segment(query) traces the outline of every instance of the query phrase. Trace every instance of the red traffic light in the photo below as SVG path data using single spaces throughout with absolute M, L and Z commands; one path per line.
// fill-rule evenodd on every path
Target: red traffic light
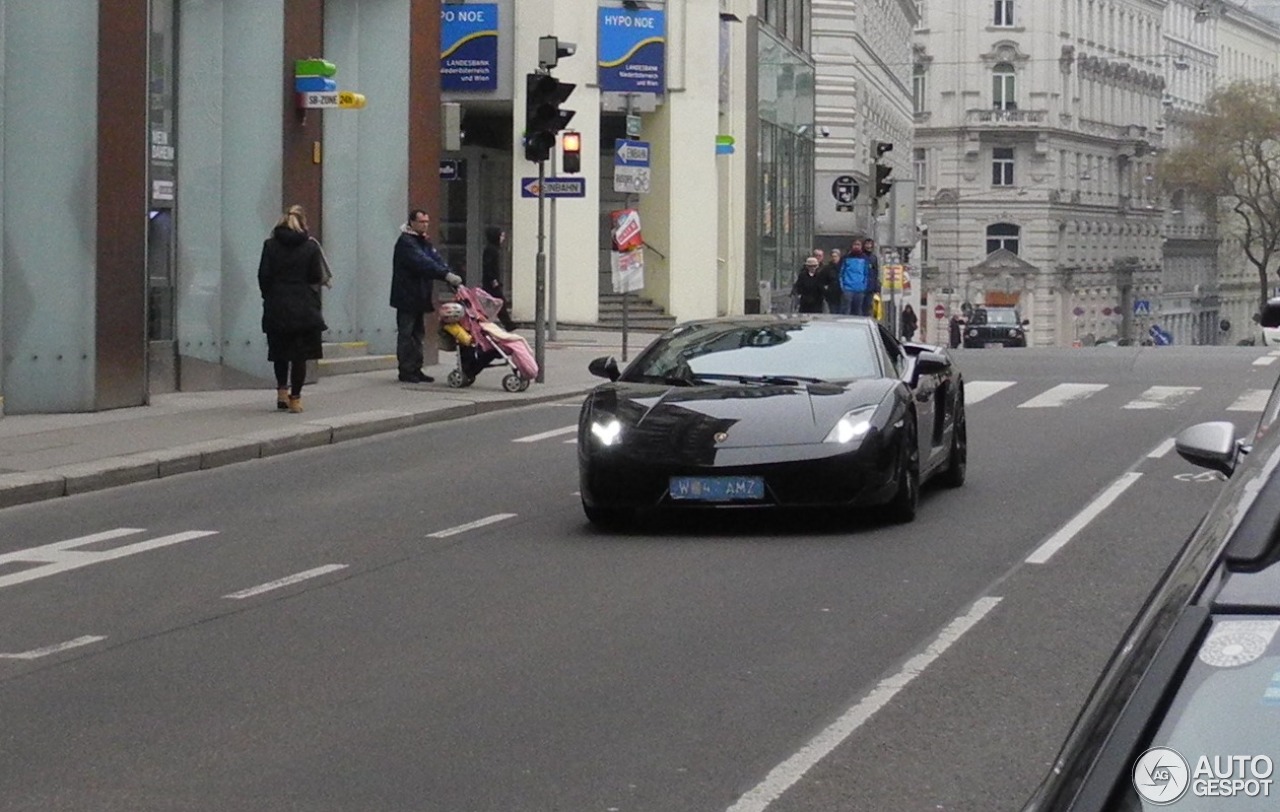
M 561 136 L 561 141 L 563 156 L 563 170 L 567 173 L 577 173 L 581 171 L 581 134 L 576 131 L 562 131 Z

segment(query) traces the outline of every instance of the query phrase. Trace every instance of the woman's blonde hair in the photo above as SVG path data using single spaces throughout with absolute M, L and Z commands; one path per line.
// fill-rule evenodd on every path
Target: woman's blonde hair
M 285 212 L 277 223 L 277 227 L 284 226 L 296 232 L 305 233 L 308 231 L 305 210 L 300 204 L 292 204 Z

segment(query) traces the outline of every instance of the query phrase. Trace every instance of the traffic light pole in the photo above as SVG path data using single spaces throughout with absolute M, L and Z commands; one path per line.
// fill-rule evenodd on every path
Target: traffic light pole
M 557 281 L 557 210 L 556 197 L 550 200 L 550 233 L 549 237 L 550 251 L 550 257 L 548 267 L 548 301 L 547 305 L 548 321 L 548 340 L 557 341 L 557 305 L 556 301 Z M 556 150 L 552 149 L 550 158 L 551 166 L 551 177 L 556 177 L 557 171 Z
M 535 359 L 538 369 L 535 381 L 543 384 L 545 376 L 545 340 L 546 288 L 547 275 L 546 270 L 546 256 L 544 248 L 545 234 L 545 161 L 538 161 L 538 215 L 537 248 L 535 267 Z

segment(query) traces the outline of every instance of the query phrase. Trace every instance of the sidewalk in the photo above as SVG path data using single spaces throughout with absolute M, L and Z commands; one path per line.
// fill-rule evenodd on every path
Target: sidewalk
M 546 341 L 544 383 L 533 383 L 525 393 L 506 393 L 501 386 L 506 368 L 494 367 L 482 372 L 471 387 L 451 390 L 444 381 L 454 362 L 454 354 L 441 352 L 439 365 L 426 369 L 437 381 L 428 385 L 398 383 L 395 370 L 328 376 L 304 388 L 305 413 L 297 415 L 275 409 L 275 388 L 175 393 L 155 396 L 149 406 L 88 413 L 4 416 L 0 421 L 0 508 L 214 467 L 490 411 L 579 396 L 603 380 L 586 371 L 590 359 L 610 354 L 620 358 L 621 332 L 558 330 L 556 341 Z M 653 336 L 635 332 L 628 336 L 629 357 L 633 357 Z

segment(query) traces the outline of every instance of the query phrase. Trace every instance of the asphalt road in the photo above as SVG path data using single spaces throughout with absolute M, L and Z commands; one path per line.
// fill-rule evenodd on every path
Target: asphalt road
M 958 359 L 971 385 L 969 484 L 957 491 L 927 489 L 917 521 L 907 526 L 825 517 L 810 521 L 738 513 L 642 523 L 629 533 L 604 536 L 585 524 L 578 503 L 573 438 L 576 404 L 536 406 L 0 512 L 0 810 L 520 810 L 710 812 L 758 810 L 998 810 L 1016 808 L 1042 776 L 1094 679 L 1145 593 L 1221 488 L 1167 450 L 1178 429 L 1209 418 L 1251 425 L 1276 373 L 1254 348 L 1119 348 L 1067 351 L 964 351 Z

